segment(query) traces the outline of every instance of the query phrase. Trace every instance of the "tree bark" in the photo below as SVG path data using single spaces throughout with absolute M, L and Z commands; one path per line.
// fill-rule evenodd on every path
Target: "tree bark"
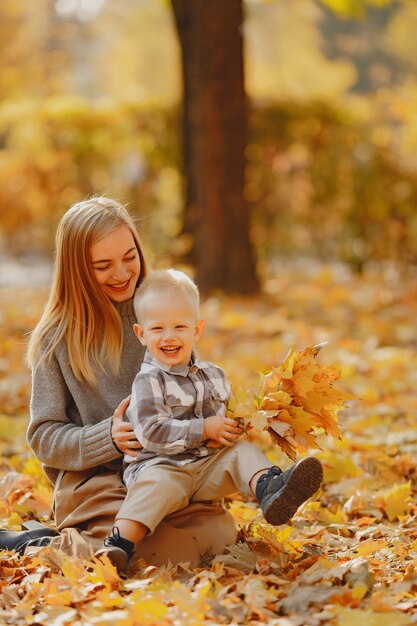
M 185 231 L 192 233 L 194 240 L 193 257 L 200 289 L 206 292 L 218 288 L 226 291 L 245 294 L 254 293 L 258 287 L 253 250 L 250 239 L 249 207 L 243 196 L 245 164 L 244 152 L 247 132 L 247 116 L 244 80 L 242 28 L 243 16 L 241 0 L 171 0 L 182 50 L 184 92 L 183 101 L 183 159 L 186 189 L 185 200 L 186 206 L 184 224 Z

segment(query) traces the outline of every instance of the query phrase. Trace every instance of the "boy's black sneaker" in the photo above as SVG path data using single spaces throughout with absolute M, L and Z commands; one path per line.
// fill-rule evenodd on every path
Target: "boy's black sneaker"
M 280 525 L 289 521 L 301 504 L 310 498 L 319 488 L 323 478 L 323 469 L 319 460 L 313 456 L 302 459 L 293 465 L 290 469 L 283 472 L 277 467 L 271 467 L 266 474 L 261 475 L 256 485 L 256 495 L 266 521 L 274 525 Z
M 94 556 L 99 557 L 105 554 L 116 568 L 120 572 L 125 572 L 134 554 L 134 543 L 120 535 L 119 527 L 115 526 L 112 529 L 112 533 L 104 540 L 101 548 L 96 552 Z

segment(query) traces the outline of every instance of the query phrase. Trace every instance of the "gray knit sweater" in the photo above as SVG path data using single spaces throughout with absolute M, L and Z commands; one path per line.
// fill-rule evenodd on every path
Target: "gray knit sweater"
M 111 437 L 111 418 L 119 402 L 130 394 L 132 383 L 143 359 L 144 349 L 134 334 L 133 325 L 136 321 L 133 309 L 133 299 L 123 302 L 114 304 L 122 319 L 124 337 L 119 376 L 99 374 L 95 386 L 80 383 L 75 377 L 70 367 L 65 342 L 59 345 L 51 362 L 42 363 L 32 371 L 32 393 L 30 411 L 30 421 L 27 433 L 28 442 L 37 458 L 41 461 L 48 477 L 54 484 L 61 470 L 80 471 L 103 465 L 122 469 L 122 456 L 113 444 Z

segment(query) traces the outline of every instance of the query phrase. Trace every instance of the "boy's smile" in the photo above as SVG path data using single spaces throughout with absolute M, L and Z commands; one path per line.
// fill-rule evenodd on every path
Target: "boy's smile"
M 194 343 L 199 339 L 204 327 L 204 320 L 198 320 L 195 309 L 186 295 L 166 293 L 158 296 L 154 294 L 147 296 L 143 309 L 142 320 L 134 326 L 134 331 L 143 345 L 147 347 L 153 357 L 162 363 L 169 366 L 189 364 Z

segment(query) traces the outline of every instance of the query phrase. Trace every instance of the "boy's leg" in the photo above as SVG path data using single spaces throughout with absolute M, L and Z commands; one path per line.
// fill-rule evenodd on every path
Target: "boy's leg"
M 251 489 L 250 485 L 253 477 L 269 470 L 273 465 L 257 447 L 247 441 L 239 441 L 232 447 L 224 448 L 209 458 L 195 463 L 197 472 L 195 490 L 192 497 L 192 501 L 201 501 L 221 498 L 238 491 L 247 497 L 253 498 L 255 494 Z
M 314 457 L 303 458 L 284 472 L 275 466 L 252 444 L 240 441 L 233 447 L 224 449 L 209 459 L 206 465 L 200 469 L 198 487 L 194 493 L 193 500 L 201 499 L 219 498 L 238 490 L 245 496 L 256 495 L 266 520 L 275 525 L 286 523 L 294 514 L 300 505 L 310 498 L 319 489 L 323 475 L 321 463 Z
M 165 516 L 187 506 L 189 502 L 192 484 L 188 473 L 181 468 L 164 465 L 158 465 L 146 468 L 139 473 L 138 478 L 129 485 L 126 498 L 119 511 L 111 534 L 104 540 L 103 545 L 95 556 L 99 556 L 105 553 L 119 570 L 125 570 L 133 555 L 135 547 L 147 534 L 152 533 Z
M 120 519 L 129 520 L 140 523 L 148 528 L 151 534 L 163 518 L 172 513 L 187 506 L 192 492 L 192 481 L 186 466 L 178 467 L 162 464 L 148 467 L 140 471 L 137 478 L 128 486 L 127 495 L 116 516 L 116 522 Z
M 283 473 L 279 467 L 272 467 L 267 473 L 260 476 L 256 484 L 255 493 L 266 520 L 273 525 L 279 525 L 287 522 L 295 513 L 301 504 L 308 500 L 319 488 L 323 478 L 323 468 L 319 460 L 315 457 L 307 457 L 300 460 Z

